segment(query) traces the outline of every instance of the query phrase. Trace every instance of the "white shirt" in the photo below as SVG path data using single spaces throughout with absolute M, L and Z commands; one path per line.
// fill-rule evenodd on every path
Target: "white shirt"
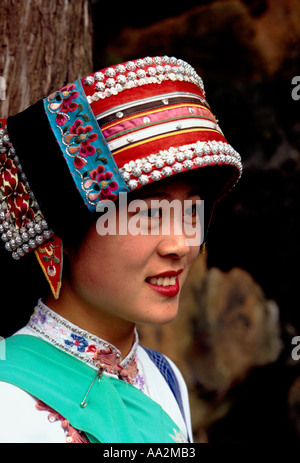
M 21 389 L 11 384 L 0 381 L 0 443 L 60 443 L 73 441 L 67 428 L 63 426 L 64 422 L 48 410 L 37 409 L 37 399 Z M 147 353 L 138 342 L 138 336 L 136 332 L 136 338 L 131 350 L 125 359 L 121 359 L 121 365 L 125 367 L 135 359 L 139 371 L 132 384 L 160 405 L 163 409 L 177 425 L 182 432 L 182 436 L 176 435 L 178 442 L 192 437 L 187 388 L 182 376 L 178 369 L 171 360 L 167 359 L 172 367 L 178 382 L 181 394 L 185 417 L 185 422 L 178 404 L 166 381 L 157 367 L 150 358 Z M 96 362 L 92 359 L 96 349 L 103 348 L 108 348 L 120 355 L 119 351 L 114 346 L 99 338 L 79 328 L 54 312 L 40 301 L 39 301 L 28 324 L 14 335 L 26 334 L 40 337 L 72 355 L 96 369 Z

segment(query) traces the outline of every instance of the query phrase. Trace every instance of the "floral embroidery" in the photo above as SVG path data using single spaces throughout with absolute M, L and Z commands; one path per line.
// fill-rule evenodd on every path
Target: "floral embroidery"
M 91 125 L 87 125 L 83 128 L 83 123 L 80 119 L 76 119 L 75 123 L 70 127 L 70 134 L 63 139 L 67 142 L 72 140 L 74 136 L 74 142 L 79 145 L 78 147 L 74 146 L 68 149 L 72 154 L 78 151 L 81 157 L 85 157 L 94 155 L 96 151 L 95 147 L 90 144 L 97 139 L 98 135 L 95 133 L 90 133 L 93 129 Z
M 67 121 L 66 113 L 76 111 L 78 104 L 72 100 L 76 98 L 80 95 L 77 91 L 73 91 L 76 85 L 72 84 L 66 86 L 61 89 L 61 92 L 54 95 L 55 101 L 51 106 L 51 110 L 52 109 L 57 112 L 56 117 L 56 122 L 59 126 L 63 126 Z
M 116 181 L 111 181 L 113 174 L 110 172 L 105 172 L 104 166 L 100 165 L 95 169 L 90 172 L 90 178 L 84 182 L 84 187 L 89 188 L 93 185 L 94 189 L 98 189 L 100 183 L 101 189 L 100 193 L 93 193 L 88 196 L 92 200 L 110 200 L 115 201 L 118 196 L 111 192 L 118 189 L 118 185 Z
M 72 333 L 71 336 L 72 340 L 65 340 L 65 343 L 70 346 L 76 346 L 78 351 L 80 352 L 84 352 L 85 351 L 87 346 L 88 346 L 88 343 L 84 337 L 76 335 Z
M 71 426 L 68 420 L 67 420 L 54 410 L 40 400 L 37 400 L 36 406 L 35 406 L 37 410 L 44 411 L 49 411 L 48 419 L 52 424 L 56 421 L 61 421 L 61 425 L 63 429 L 68 433 L 66 439 L 67 443 L 89 443 L 89 441 L 83 432 L 76 429 Z
M 135 342 L 129 354 L 123 359 L 119 350 L 111 344 L 95 336 L 94 336 L 72 324 L 54 312 L 43 304 L 40 300 L 33 314 L 30 319 L 28 326 L 44 339 L 51 342 L 59 348 L 73 355 L 93 367 L 102 368 L 109 373 L 117 375 L 122 380 L 135 384 L 135 379 L 138 374 L 136 359 L 136 352 L 138 344 L 138 335 L 135 330 Z M 137 386 L 142 385 L 142 381 L 138 381 Z
M 120 191 L 128 191 L 128 188 L 120 174 L 99 126 L 88 103 L 80 82 L 76 82 L 61 89 L 44 100 L 44 106 L 51 126 L 65 158 L 76 185 L 86 205 L 94 212 L 99 201 L 116 200 Z

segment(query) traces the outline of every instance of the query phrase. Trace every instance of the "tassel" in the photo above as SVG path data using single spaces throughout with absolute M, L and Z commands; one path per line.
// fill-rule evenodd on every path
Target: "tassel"
M 55 299 L 58 299 L 61 287 L 62 270 L 63 266 L 63 247 L 62 240 L 55 235 L 45 243 L 37 248 L 34 251 L 38 261 L 48 282 L 50 286 L 51 291 Z

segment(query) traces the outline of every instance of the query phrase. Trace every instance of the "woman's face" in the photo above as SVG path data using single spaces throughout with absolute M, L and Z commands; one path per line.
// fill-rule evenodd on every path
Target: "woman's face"
M 86 305 L 101 313 L 113 322 L 120 319 L 136 323 L 162 324 L 173 320 L 177 314 L 180 291 L 190 268 L 199 251 L 199 243 L 195 244 L 195 240 L 190 240 L 191 236 L 186 236 L 185 225 L 200 227 L 195 205 L 201 198 L 190 185 L 184 181 L 171 178 L 166 182 L 161 181 L 129 195 L 127 199 L 128 203 L 134 199 L 142 199 L 144 207 L 140 210 L 133 208 L 131 213 L 125 205 L 117 208 L 116 216 L 117 232 L 120 218 L 124 216 L 129 229 L 135 224 L 143 234 L 134 235 L 127 230 L 127 234 L 108 234 L 100 237 L 101 227 L 92 226 L 78 251 L 69 255 L 70 263 L 69 285 L 73 295 Z M 170 210 L 170 230 L 168 234 L 163 233 L 163 221 L 169 218 L 161 214 L 161 210 L 153 207 L 153 200 L 160 201 L 164 199 L 169 201 L 177 200 L 183 209 Z

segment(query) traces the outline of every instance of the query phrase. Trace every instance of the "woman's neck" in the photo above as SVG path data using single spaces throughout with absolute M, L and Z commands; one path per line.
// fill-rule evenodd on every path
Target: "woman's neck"
M 86 303 L 79 298 L 74 292 L 68 283 L 64 281 L 58 301 L 51 295 L 46 299 L 45 304 L 58 314 L 77 326 L 82 329 L 112 344 L 120 350 L 123 358 L 127 356 L 131 349 L 134 341 L 135 336 L 134 331 L 135 327 L 135 323 L 125 320 L 113 317 Z

